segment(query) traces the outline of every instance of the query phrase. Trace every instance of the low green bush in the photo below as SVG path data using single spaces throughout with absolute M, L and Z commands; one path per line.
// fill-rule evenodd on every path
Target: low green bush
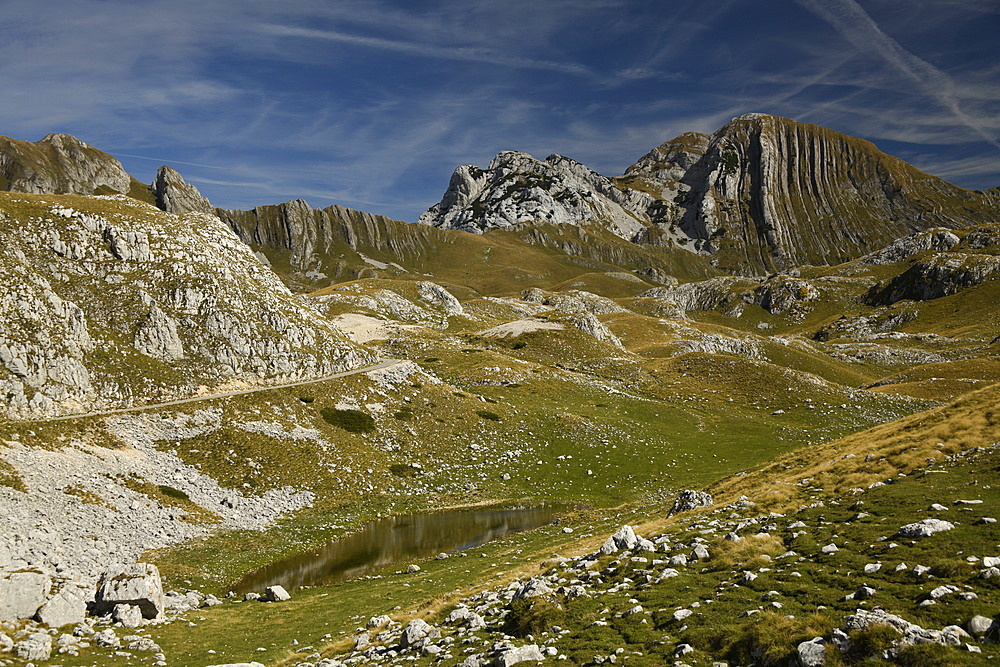
M 176 488 L 165 485 L 158 485 L 158 489 L 163 495 L 180 500 L 189 500 L 189 496 L 184 492 Z
M 375 422 L 372 416 L 359 410 L 351 409 L 338 409 L 330 407 L 321 409 L 320 414 L 327 423 L 352 433 L 368 433 L 375 430 Z
M 530 599 L 524 598 L 512 603 L 509 613 L 505 618 L 504 633 L 519 637 L 525 637 L 529 635 L 536 635 L 551 630 L 552 626 L 563 624 L 566 616 L 565 610 L 561 606 L 543 599 L 537 598 Z

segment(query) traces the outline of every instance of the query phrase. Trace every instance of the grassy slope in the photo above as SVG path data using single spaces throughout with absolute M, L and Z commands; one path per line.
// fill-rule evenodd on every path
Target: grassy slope
M 620 523 L 633 522 L 642 535 L 668 531 L 676 542 L 698 535 L 707 538 L 716 558 L 703 569 L 690 566 L 668 585 L 572 602 L 561 624 L 571 632 L 559 644 L 575 665 L 619 645 L 643 654 L 630 656 L 629 664 L 660 664 L 679 642 L 690 642 L 700 650 L 690 658 L 738 659 L 757 647 L 782 660 L 797 643 L 837 626 L 857 604 L 839 600 L 865 582 L 878 590 L 877 604 L 931 629 L 964 620 L 975 613 L 992 615 L 1000 593 L 975 579 L 973 569 L 961 563 L 966 555 L 991 555 L 1000 537 L 992 526 L 976 526 L 974 519 L 995 513 L 999 491 L 978 482 L 1000 464 L 995 449 L 969 459 L 944 457 L 1000 440 L 1000 387 L 994 385 L 946 406 L 886 424 L 824 445 L 796 451 L 747 474 L 729 477 L 711 486 L 718 506 L 746 495 L 757 502 L 752 517 L 772 511 L 785 513 L 771 539 L 746 541 L 741 548 L 719 546 L 717 535 L 702 533 L 710 516 L 706 511 L 643 523 L 643 517 L 665 516 L 667 505 L 647 502 L 609 512 L 581 512 L 555 525 L 476 549 L 473 557 L 425 561 L 420 575 L 399 574 L 394 568 L 368 579 L 301 591 L 285 605 L 229 605 L 191 613 L 193 628 L 179 622 L 152 631 L 172 659 L 191 665 L 250 658 L 273 660 L 292 654 L 291 639 L 316 648 L 346 635 L 372 615 L 388 612 L 403 618 L 446 610 L 459 593 L 538 571 L 539 564 L 552 551 L 571 556 L 592 549 Z M 927 515 L 929 502 L 951 503 L 960 498 L 986 501 L 966 512 L 956 507 L 942 517 L 961 521 L 957 530 L 914 543 L 903 541 L 895 548 L 875 538 L 890 536 L 899 526 Z M 953 597 L 927 609 L 916 606 L 924 592 L 943 583 L 973 588 L 981 599 L 964 603 Z M 632 595 L 654 613 L 648 626 L 617 618 L 608 626 L 589 627 L 591 621 L 629 608 Z M 772 589 L 781 591 L 781 613 L 749 617 L 744 612 L 768 606 L 759 596 Z M 890 571 L 899 561 L 936 567 L 930 580 Z M 668 617 L 673 609 L 703 601 L 683 630 Z M 788 548 L 808 557 L 807 561 L 766 562 L 761 554 L 779 555 Z M 732 570 L 755 569 L 759 578 L 749 585 L 733 586 Z M 856 574 L 867 562 L 884 562 L 883 572 L 859 578 Z M 819 556 L 817 547 L 832 541 L 845 548 L 832 556 Z M 861 494 L 850 490 L 892 477 L 896 482 Z M 795 538 L 786 526 L 796 519 L 808 524 L 807 532 Z M 852 505 L 860 498 L 869 517 L 854 522 Z M 962 654 L 951 652 L 934 664 L 965 664 Z M 629 574 L 627 567 L 608 580 L 612 583 Z M 561 526 L 574 526 L 576 534 L 562 534 Z M 921 472 L 928 464 L 947 473 Z

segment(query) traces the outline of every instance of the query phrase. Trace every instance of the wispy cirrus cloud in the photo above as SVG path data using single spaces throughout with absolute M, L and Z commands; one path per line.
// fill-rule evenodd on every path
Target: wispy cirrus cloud
M 214 202 L 225 207 L 245 207 L 303 196 L 315 205 L 339 203 L 412 220 L 439 197 L 457 163 L 487 164 L 501 148 L 568 155 L 603 173 L 614 174 L 654 146 L 687 130 L 710 132 L 741 112 L 762 111 L 822 124 L 884 144 L 931 172 L 939 167 L 972 186 L 1000 183 L 1000 165 L 989 171 L 997 147 L 982 136 L 1000 133 L 1000 65 L 988 23 L 995 20 L 994 1 L 968 0 L 969 12 L 946 0 L 913 0 L 917 14 L 899 12 L 890 0 L 780 0 L 776 3 L 612 0 L 510 0 L 500 3 L 430 0 L 416 4 L 395 0 L 288 0 L 280 4 L 261 0 L 175 0 L 168 5 L 115 0 L 6 0 L 0 4 L 0 133 L 33 140 L 50 131 L 67 131 L 120 157 L 139 179 L 149 180 L 156 162 L 176 166 Z
M 910 52 L 883 31 L 855 0 L 797 0 L 798 3 L 827 22 L 845 39 L 864 53 L 878 55 L 904 76 L 927 96 L 949 110 L 956 119 L 974 131 L 983 139 L 1000 150 L 1000 144 L 994 132 L 989 131 L 980 118 L 971 116 L 961 106 L 961 91 L 950 76 L 925 60 Z

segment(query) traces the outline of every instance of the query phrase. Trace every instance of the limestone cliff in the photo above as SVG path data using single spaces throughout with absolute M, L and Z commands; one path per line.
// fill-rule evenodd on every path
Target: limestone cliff
M 376 272 L 403 273 L 412 269 L 397 265 L 394 261 L 419 262 L 425 259 L 430 249 L 440 244 L 448 233 L 336 205 L 321 209 L 314 209 L 300 199 L 277 205 L 260 206 L 250 210 L 216 210 L 217 215 L 246 243 L 265 254 L 280 272 L 296 274 L 301 281 L 327 281 L 334 278 L 351 279 L 362 275 L 375 276 Z M 365 252 L 380 255 L 386 262 L 366 256 Z
M 964 227 L 995 217 L 1000 211 L 1000 201 L 993 195 L 963 189 L 922 172 L 903 161 L 882 153 L 872 143 L 819 127 L 764 114 L 743 114 L 712 135 L 685 135 L 650 152 L 627 170 L 622 183 L 630 187 L 659 188 L 662 199 L 672 198 L 672 205 L 653 221 L 699 240 L 696 247 L 714 254 L 719 265 L 732 270 L 760 272 L 806 264 L 835 264 L 850 260 L 906 234 L 936 226 Z
M 126 406 L 190 395 L 232 379 L 254 384 L 319 376 L 369 363 L 373 356 L 349 342 L 308 304 L 292 294 L 216 216 L 196 213 L 173 215 L 121 195 L 95 197 L 1 193 L 0 198 L 0 243 L 6 249 L 0 263 L 0 364 L 0 417 L 29 418 Z
M 150 187 L 150 191 L 155 198 L 157 207 L 171 213 L 198 212 L 202 213 L 215 214 L 215 210 L 207 198 L 202 195 L 196 187 L 186 182 L 178 172 L 167 166 L 161 166 L 158 170 L 155 178 Z

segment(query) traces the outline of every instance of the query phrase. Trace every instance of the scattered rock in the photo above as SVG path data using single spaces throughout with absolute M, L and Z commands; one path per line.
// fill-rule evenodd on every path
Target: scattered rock
M 290 594 L 285 589 L 285 588 L 279 585 L 275 585 L 267 587 L 264 594 L 261 599 L 267 602 L 273 602 L 286 601 L 291 599 Z
M 493 667 L 507 667 L 521 662 L 534 661 L 542 661 L 546 658 L 538 646 L 533 644 L 516 647 L 506 647 L 501 649 L 495 657 L 492 663 Z
M 16 656 L 26 661 L 44 661 L 49 659 L 52 651 L 52 639 L 48 634 L 40 632 L 36 632 L 14 645 L 13 651 Z
M 608 555 L 624 549 L 632 549 L 638 545 L 639 539 L 634 532 L 630 525 L 625 525 L 605 541 L 599 551 L 600 554 Z
M 912 538 L 919 538 L 928 537 L 936 533 L 954 529 L 954 525 L 946 521 L 934 518 L 928 518 L 920 521 L 902 526 L 898 532 L 899 537 Z
M 694 490 L 683 490 L 678 495 L 674 502 L 668 516 L 702 507 L 710 507 L 713 503 L 713 499 L 711 495 L 705 492 Z
M 117 605 L 124 604 L 137 605 L 141 611 L 143 618 L 156 619 L 161 617 L 165 608 L 165 604 L 161 581 L 158 570 L 154 565 L 141 563 L 110 568 L 101 577 L 96 598 L 99 611 L 108 613 Z
M 50 577 L 37 572 L 14 572 L 12 573 L 0 573 L 0 621 L 12 621 L 33 617 L 46 600 L 51 584 Z
M 400 646 L 402 649 L 413 648 L 421 648 L 427 643 L 441 637 L 441 631 L 421 619 L 415 619 L 410 621 L 404 629 L 400 639 Z
M 826 646 L 823 637 L 817 637 L 811 640 L 799 643 L 796 649 L 796 656 L 801 667 L 819 667 L 825 664 L 826 660 Z

